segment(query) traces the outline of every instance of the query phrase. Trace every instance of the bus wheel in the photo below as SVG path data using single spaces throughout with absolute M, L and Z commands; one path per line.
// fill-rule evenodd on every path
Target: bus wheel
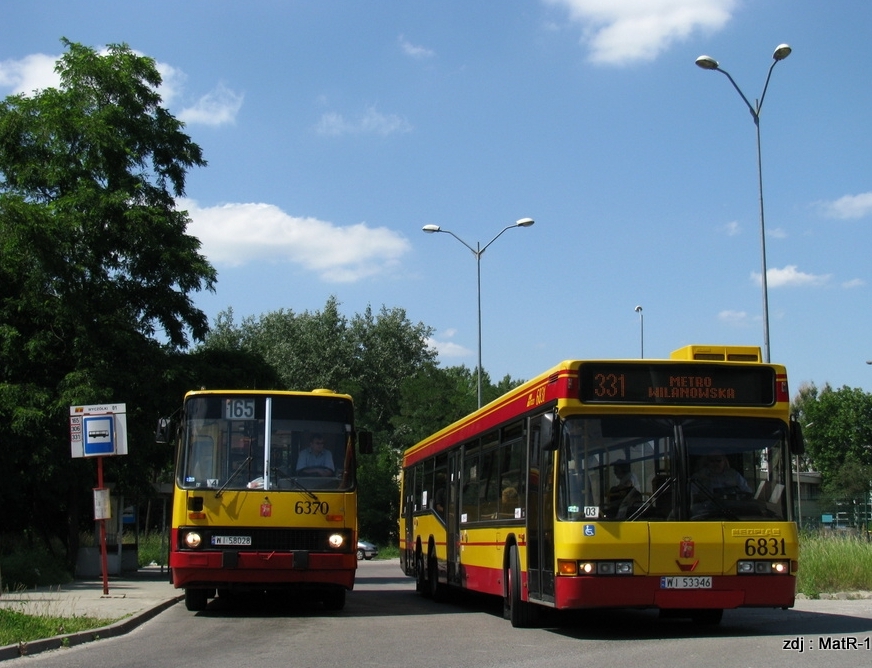
M 691 613 L 691 620 L 694 624 L 703 625 L 717 625 L 721 622 L 723 615 L 723 609 L 701 609 L 695 610 Z
M 435 601 L 440 602 L 445 600 L 445 588 L 447 585 L 440 584 L 438 578 L 438 564 L 435 556 L 431 556 L 428 560 L 428 595 Z
M 343 609 L 346 601 L 346 589 L 339 587 L 328 591 L 326 591 L 322 599 L 325 609 L 332 611 L 338 611 Z
M 187 610 L 192 611 L 202 611 L 206 609 L 208 598 L 208 590 L 203 589 L 185 588 L 185 605 Z
M 426 579 L 425 568 L 423 557 L 419 551 L 416 556 L 415 563 L 416 585 L 416 591 L 427 598 L 431 593 Z
M 517 547 L 513 545 L 509 549 L 509 565 L 505 574 L 506 582 L 506 596 L 504 600 L 504 617 L 510 620 L 513 627 L 520 628 L 533 626 L 537 622 L 538 610 L 534 605 L 521 599 L 521 577 Z

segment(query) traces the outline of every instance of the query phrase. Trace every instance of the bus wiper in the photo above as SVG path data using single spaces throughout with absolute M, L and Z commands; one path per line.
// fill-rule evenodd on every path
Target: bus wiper
M 240 471 L 250 463 L 253 458 L 249 455 L 245 460 L 243 460 L 237 468 L 219 489 L 216 491 L 215 498 L 220 498 L 223 492 L 235 478 L 240 472 Z
M 290 477 L 292 478 L 288 478 L 292 483 L 306 494 L 310 498 L 315 501 L 319 501 L 319 498 L 310 490 L 301 483 L 294 477 Z
M 643 502 L 636 511 L 631 514 L 625 521 L 633 521 L 639 517 L 652 506 L 657 499 L 668 489 L 674 480 L 674 477 L 668 478 L 650 495 L 648 499 Z

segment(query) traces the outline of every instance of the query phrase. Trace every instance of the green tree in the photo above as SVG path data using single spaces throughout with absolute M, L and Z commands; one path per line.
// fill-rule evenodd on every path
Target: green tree
M 170 457 L 153 444 L 154 417 L 168 412 L 167 386 L 179 351 L 208 332 L 208 318 L 193 304 L 190 293 L 213 288 L 217 273 L 199 251 L 199 240 L 185 233 L 190 217 L 176 208 L 175 198 L 183 195 L 187 170 L 205 165 L 200 148 L 183 131 L 183 125 L 161 106 L 159 74 L 153 60 L 136 54 L 126 45 L 110 45 L 104 54 L 63 39 L 66 51 L 57 64 L 60 86 L 0 101 L 0 443 L 0 468 L 15 484 L 0 487 L 4 512 L 0 531 L 38 528 L 47 534 L 78 535 L 77 519 L 94 483 L 92 462 L 70 461 L 68 406 L 74 403 L 127 402 L 131 454 L 109 464 L 108 476 L 124 488 L 143 490 L 154 469 L 165 468 Z
M 856 388 L 843 387 L 835 390 L 827 384 L 820 390 L 813 384 L 802 385 L 792 407 L 803 427 L 807 450 L 806 457 L 811 467 L 821 472 L 824 502 L 834 506 L 840 503 L 855 503 L 867 497 L 872 476 L 872 395 Z
M 872 464 L 872 395 L 857 388 L 844 387 L 834 390 L 828 383 L 820 390 L 813 384 L 807 384 L 800 387 L 793 409 L 803 429 L 807 447 L 807 455 L 816 469 L 822 473 L 824 481 L 837 480 L 839 470 L 848 460 L 865 465 Z

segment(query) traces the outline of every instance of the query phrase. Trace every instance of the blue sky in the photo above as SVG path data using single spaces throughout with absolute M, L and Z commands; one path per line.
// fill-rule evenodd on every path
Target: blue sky
M 747 107 L 725 76 L 693 65 L 702 53 L 716 58 L 753 103 L 761 94 L 775 46 L 787 42 L 794 52 L 775 67 L 761 113 L 771 360 L 787 365 L 793 394 L 802 382 L 871 389 L 872 268 L 872 72 L 866 47 L 872 24 L 872 4 L 866 0 L 566 0 L 306 2 L 8 0 L 0 24 L 0 96 L 54 85 L 53 63 L 62 52 L 61 36 L 93 47 L 122 42 L 156 60 L 164 76 L 164 105 L 187 124 L 186 131 L 203 148 L 209 167 L 190 172 L 184 209 L 219 275 L 216 293 L 194 297 L 210 318 L 232 306 L 236 319 L 280 309 L 317 311 L 334 295 L 346 315 L 401 306 L 412 321 L 431 325 L 442 365 L 477 365 L 476 256 L 448 234 L 423 234 L 423 225 L 439 225 L 475 248 L 521 218 L 534 218 L 533 227 L 508 229 L 481 257 L 482 359 L 492 378 L 527 379 L 566 358 L 662 356 L 687 343 L 763 345 L 761 249 L 755 127 Z

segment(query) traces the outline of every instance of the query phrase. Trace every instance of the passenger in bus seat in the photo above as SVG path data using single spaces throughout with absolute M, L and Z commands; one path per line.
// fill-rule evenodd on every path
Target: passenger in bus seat
M 632 471 L 629 463 L 625 460 L 618 460 L 613 465 L 613 471 L 618 483 L 609 489 L 605 511 L 606 516 L 622 518 L 626 517 L 631 506 L 642 501 L 638 479 Z
M 691 489 L 696 492 L 702 489 L 713 495 L 719 496 L 743 494 L 752 495 L 752 490 L 742 474 L 731 467 L 725 453 L 721 451 L 713 451 L 703 458 L 701 467 L 691 476 Z
M 446 482 L 446 474 L 442 472 L 436 474 L 436 488 L 433 497 L 433 501 L 432 508 L 440 517 L 445 518 Z
M 296 466 L 296 472 L 299 474 L 317 476 L 334 476 L 335 468 L 333 461 L 331 452 L 325 448 L 325 440 L 323 434 L 317 433 L 311 436 L 309 446 L 305 449 L 301 450 L 298 459 Z
M 517 490 L 514 486 L 510 486 L 503 489 L 501 495 L 501 515 L 511 518 L 515 516 L 516 510 L 520 504 L 519 495 Z

